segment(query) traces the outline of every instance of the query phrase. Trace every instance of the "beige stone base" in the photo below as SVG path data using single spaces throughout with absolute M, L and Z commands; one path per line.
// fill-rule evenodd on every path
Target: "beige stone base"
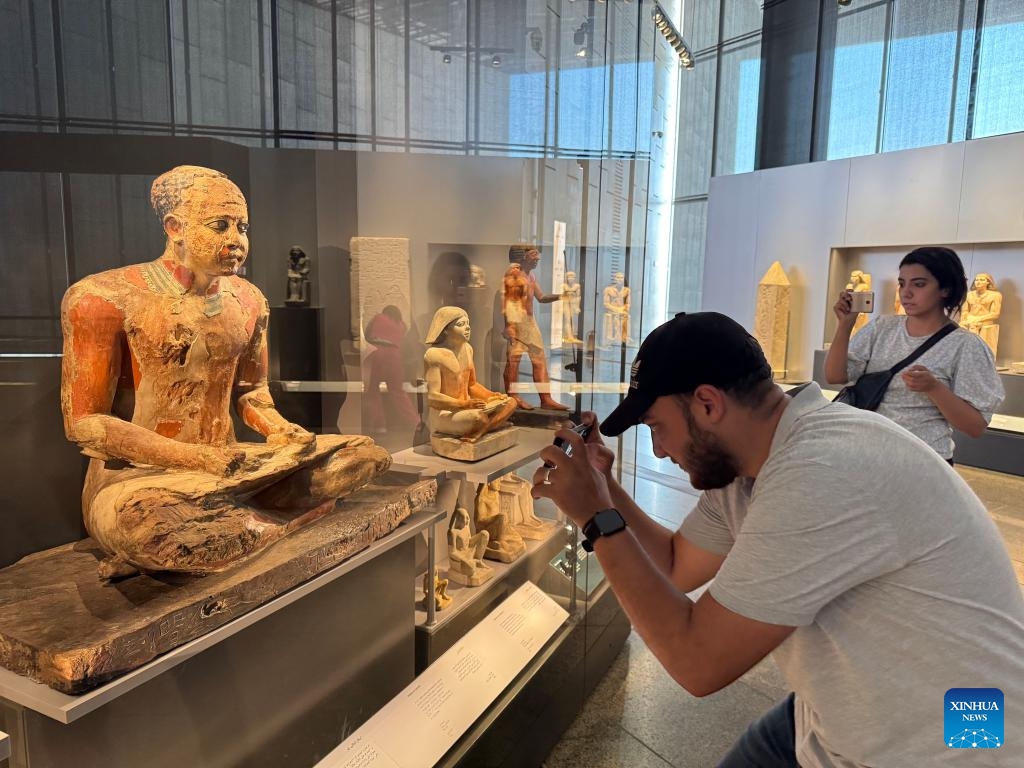
M 447 572 L 447 577 L 450 582 L 469 587 L 476 587 L 490 580 L 494 574 L 493 568 L 486 566 L 478 566 L 470 576 L 453 568 L 449 568 Z
M 484 554 L 485 558 L 501 562 L 508 563 L 514 562 L 525 554 L 526 548 L 524 543 L 521 540 L 508 542 L 499 548 L 489 544 Z
M 517 444 L 518 440 L 518 428 L 509 426 L 487 434 L 475 442 L 467 442 L 457 438 L 438 433 L 431 433 L 431 447 L 436 455 L 456 460 L 471 462 L 480 460 L 496 454 Z
M 528 523 L 523 523 L 515 524 L 515 529 L 523 539 L 532 540 L 545 540 L 551 536 L 553 529 L 559 524 L 555 523 L 542 523 L 536 518 L 536 524 Z

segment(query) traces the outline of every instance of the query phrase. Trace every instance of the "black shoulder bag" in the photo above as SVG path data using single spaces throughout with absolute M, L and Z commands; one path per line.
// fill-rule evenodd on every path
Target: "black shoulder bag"
M 955 323 L 948 323 L 932 335 L 913 352 L 887 370 L 862 375 L 854 384 L 844 387 L 832 402 L 841 402 L 857 408 L 874 411 L 880 404 L 895 374 L 911 364 L 938 342 L 958 327 Z

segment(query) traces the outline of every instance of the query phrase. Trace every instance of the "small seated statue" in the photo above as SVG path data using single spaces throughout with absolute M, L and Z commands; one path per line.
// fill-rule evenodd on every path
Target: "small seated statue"
M 479 460 L 515 444 L 517 432 L 506 424 L 516 408 L 516 402 L 506 395 L 491 391 L 478 382 L 470 343 L 471 328 L 467 313 L 459 307 L 447 306 L 437 309 L 426 338 L 429 347 L 424 355 L 425 373 L 429 407 L 428 420 L 432 431 L 431 446 L 438 455 L 463 460 Z
M 267 301 L 256 287 L 236 274 L 248 255 L 248 210 L 243 194 L 223 173 L 195 166 L 180 166 L 154 180 L 150 199 L 167 237 L 164 251 L 155 261 L 114 269 L 84 278 L 67 289 L 61 309 L 64 344 L 61 400 L 66 434 L 90 459 L 82 497 L 85 528 L 107 556 L 100 564 L 101 578 L 125 577 L 142 570 L 204 574 L 221 571 L 257 553 L 286 534 L 332 511 L 335 501 L 367 483 L 390 466 L 391 455 L 364 436 L 315 435 L 286 420 L 276 409 L 268 388 Z M 265 443 L 237 442 L 230 412 L 232 400 L 240 420 L 267 439 Z
M 998 320 L 1001 313 L 1002 293 L 997 290 L 995 282 L 989 273 L 978 273 L 975 278 L 973 290 L 967 293 L 961 312 L 959 323 L 961 327 L 981 336 L 995 356 L 997 351 L 999 332 Z
M 466 586 L 478 586 L 489 580 L 493 575 L 493 568 L 485 563 L 483 559 L 489 540 L 489 534 L 483 530 L 473 535 L 470 526 L 470 516 L 465 508 L 459 507 L 453 512 L 448 531 L 448 551 L 449 561 L 448 580 Z
M 502 511 L 500 495 L 501 478 L 481 485 L 477 495 L 474 522 L 478 531 L 488 532 L 489 537 L 484 556 L 489 559 L 507 563 L 513 562 L 521 557 L 525 552 L 526 547 L 522 536 L 510 523 L 506 514 Z
M 606 286 L 603 292 L 603 303 L 605 308 L 603 331 L 603 344 L 606 346 L 614 344 L 629 344 L 633 342 L 630 336 L 630 325 L 631 291 L 624 283 L 625 277 L 623 272 L 616 272 L 610 285 Z
M 430 572 L 425 573 L 422 580 L 422 585 L 424 600 L 424 608 L 428 605 L 428 601 L 433 597 L 435 610 L 439 611 L 444 609 L 451 604 L 453 598 L 447 594 L 448 579 L 441 579 L 436 570 L 433 570 L 433 585 L 431 586 Z

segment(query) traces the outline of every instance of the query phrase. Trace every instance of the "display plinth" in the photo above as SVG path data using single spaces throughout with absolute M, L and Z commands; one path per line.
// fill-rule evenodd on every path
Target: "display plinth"
M 547 429 L 519 428 L 517 444 L 498 454 L 473 463 L 462 462 L 435 455 L 429 445 L 418 446 L 393 454 L 394 466 L 409 471 L 417 471 L 424 477 L 432 477 L 441 480 L 445 479 L 462 480 L 473 483 L 488 483 L 503 476 L 536 459 L 539 451 L 553 441 L 553 432 Z
M 437 484 L 429 479 L 410 482 L 399 473 L 389 473 L 338 503 L 335 511 L 309 527 L 296 531 L 256 557 L 224 573 L 201 578 L 176 575 L 142 575 L 109 585 L 98 580 L 96 566 L 101 553 L 90 539 L 34 554 L 0 572 L 0 665 L 71 695 L 87 691 L 219 626 L 332 567 L 386 535 L 413 512 L 434 502 Z
M 439 433 L 432 433 L 430 441 L 431 447 L 435 454 L 458 461 L 473 462 L 495 455 L 511 447 L 517 443 L 519 430 L 515 427 L 507 426 L 493 432 L 487 433 L 474 442 L 463 441 L 459 438 Z

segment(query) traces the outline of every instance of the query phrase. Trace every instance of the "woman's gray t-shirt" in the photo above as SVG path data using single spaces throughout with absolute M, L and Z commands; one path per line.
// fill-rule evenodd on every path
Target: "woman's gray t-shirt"
M 939 381 L 978 410 L 988 422 L 1005 396 L 1003 385 L 996 371 L 992 353 L 980 337 L 963 329 L 957 329 L 939 341 L 912 364 L 926 366 Z M 849 348 L 847 370 L 850 382 L 863 375 L 888 369 L 917 349 L 928 337 L 913 337 L 906 331 L 906 316 L 881 316 L 873 320 L 852 337 Z M 926 442 L 942 457 L 948 459 L 953 455 L 952 427 L 926 393 L 910 391 L 898 373 L 893 378 L 877 412 L 895 422 Z

